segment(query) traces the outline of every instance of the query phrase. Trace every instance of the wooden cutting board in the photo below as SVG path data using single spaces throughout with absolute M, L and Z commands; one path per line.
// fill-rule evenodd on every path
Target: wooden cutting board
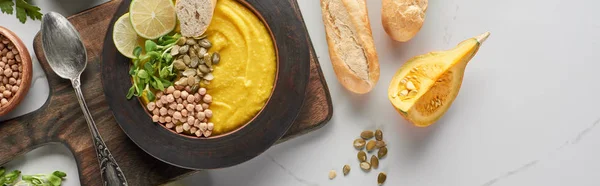
M 41 45 L 39 33 L 34 40 L 34 51 L 47 76 L 50 89 L 50 95 L 46 103 L 38 110 L 26 115 L 0 123 L 0 165 L 5 163 L 18 156 L 47 143 L 61 143 L 67 146 L 73 153 L 78 166 L 81 185 L 101 185 L 99 165 L 88 128 L 69 81 L 60 78 L 52 72 L 45 59 Z M 122 0 L 114 0 L 69 17 L 70 21 L 80 33 L 88 53 L 88 67 L 82 75 L 82 87 L 87 103 L 99 129 L 109 148 L 125 174 L 130 184 L 134 186 L 157 185 L 163 184 L 193 172 L 193 171 L 172 166 L 158 160 L 145 153 L 129 140 L 119 127 L 111 113 L 105 99 L 100 78 L 102 48 L 108 25 Z M 310 78 L 306 93 L 307 97 L 300 113 L 294 124 L 279 142 L 285 141 L 294 137 L 321 128 L 332 117 L 333 109 L 328 89 L 309 37 L 305 39 L 311 47 Z M 297 16 L 302 17 L 295 0 L 290 0 L 294 6 L 281 8 L 294 8 Z M 303 27 L 298 29 L 307 30 Z

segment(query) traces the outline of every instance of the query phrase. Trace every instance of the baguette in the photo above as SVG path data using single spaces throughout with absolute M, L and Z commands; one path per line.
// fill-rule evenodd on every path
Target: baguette
M 368 16 L 366 4 L 366 0 L 321 0 L 321 6 L 330 56 L 333 68 L 340 83 L 347 89 L 354 93 L 363 94 L 367 93 L 374 88 L 379 79 L 379 68 L 378 57 L 375 48 Z
M 425 19 L 425 15 L 427 8 L 428 4 L 428 0 L 382 0 L 382 24 L 387 34 L 393 39 L 401 42 L 405 42 L 411 39 L 418 33 L 422 26 Z
M 176 11 L 178 19 L 180 23 L 181 32 L 182 36 L 189 37 L 196 37 L 202 35 L 207 29 L 212 19 L 214 12 L 216 6 L 217 0 L 178 0 L 176 4 Z

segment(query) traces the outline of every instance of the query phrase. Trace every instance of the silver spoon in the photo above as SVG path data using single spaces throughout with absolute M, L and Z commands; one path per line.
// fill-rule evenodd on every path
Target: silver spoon
M 66 18 L 59 14 L 54 12 L 49 12 L 43 16 L 42 25 L 42 47 L 48 62 L 51 68 L 56 74 L 62 78 L 71 80 L 72 85 L 75 90 L 78 100 L 93 138 L 94 145 L 96 150 L 100 165 L 103 182 L 105 186 L 115 186 L 128 185 L 125 176 L 109 151 L 98 130 L 85 101 L 81 90 L 80 75 L 85 70 L 87 63 L 87 52 L 81 40 L 78 32 L 70 23 Z

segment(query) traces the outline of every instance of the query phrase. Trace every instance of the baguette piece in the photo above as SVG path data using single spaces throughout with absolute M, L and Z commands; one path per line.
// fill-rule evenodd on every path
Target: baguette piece
M 428 4 L 428 0 L 382 0 L 382 24 L 387 34 L 393 39 L 401 42 L 405 42 L 413 38 L 420 30 L 423 24 L 425 19 L 425 15 L 427 8 Z
M 326 32 L 326 36 L 329 48 L 329 52 L 333 68 L 340 83 L 347 89 L 354 93 L 363 94 L 367 93 L 373 89 L 378 81 L 380 73 L 379 68 L 378 57 L 375 48 L 365 0 L 321 0 L 321 4 L 322 14 Z
M 176 11 L 178 19 L 180 23 L 181 32 L 182 36 L 189 37 L 194 37 L 201 36 L 207 29 L 212 19 L 214 12 L 216 6 L 217 0 L 178 0 L 176 4 Z

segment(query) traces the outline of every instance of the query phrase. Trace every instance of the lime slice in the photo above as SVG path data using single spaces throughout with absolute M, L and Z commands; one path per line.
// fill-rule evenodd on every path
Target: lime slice
M 149 39 L 156 39 L 171 32 L 175 28 L 176 24 L 176 14 L 174 5 L 171 0 L 133 0 L 130 5 L 130 19 L 134 29 L 138 35 L 144 38 Z
M 113 30 L 113 41 L 118 51 L 125 56 L 129 58 L 136 58 L 133 54 L 135 47 L 139 45 L 139 40 L 144 40 L 139 37 L 133 28 L 129 18 L 129 13 L 126 13 L 119 18 L 115 23 Z

